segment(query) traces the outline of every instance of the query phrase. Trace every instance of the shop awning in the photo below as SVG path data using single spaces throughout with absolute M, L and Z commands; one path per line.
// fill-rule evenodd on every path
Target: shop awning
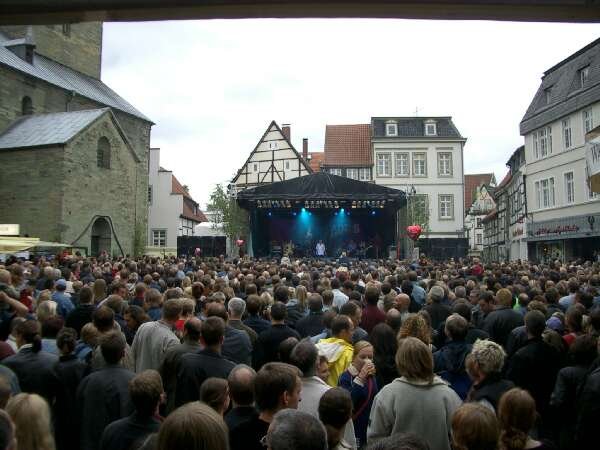
M 63 243 L 44 241 L 42 241 L 38 238 L 31 238 L 17 237 L 13 238 L 9 237 L 0 237 L 0 253 L 8 253 L 21 252 L 27 250 L 47 248 L 69 248 L 73 247 L 72 245 Z

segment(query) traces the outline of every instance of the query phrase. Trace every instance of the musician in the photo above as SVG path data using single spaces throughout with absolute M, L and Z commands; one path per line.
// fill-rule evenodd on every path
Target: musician
M 322 240 L 319 240 L 317 244 L 315 249 L 317 258 L 318 257 L 324 257 L 326 249 L 325 250 L 325 245 Z

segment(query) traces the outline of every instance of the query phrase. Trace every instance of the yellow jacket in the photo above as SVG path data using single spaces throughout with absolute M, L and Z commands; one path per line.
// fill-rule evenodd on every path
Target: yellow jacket
M 316 344 L 320 355 L 324 355 L 328 359 L 330 373 L 327 382 L 330 386 L 336 387 L 340 376 L 349 366 L 352 362 L 354 350 L 353 345 L 342 339 L 332 337 L 330 338 L 322 339 Z

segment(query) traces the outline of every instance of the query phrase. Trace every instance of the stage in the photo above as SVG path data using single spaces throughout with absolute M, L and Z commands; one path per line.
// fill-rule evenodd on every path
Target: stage
M 249 212 L 250 234 L 247 238 L 249 254 L 256 257 L 273 256 L 316 257 L 316 245 L 321 240 L 325 246 L 325 257 L 338 258 L 344 253 L 349 258 L 388 258 L 390 246 L 395 246 L 397 241 L 397 210 L 405 204 L 405 192 L 320 172 L 306 176 L 245 190 L 238 194 L 238 204 Z

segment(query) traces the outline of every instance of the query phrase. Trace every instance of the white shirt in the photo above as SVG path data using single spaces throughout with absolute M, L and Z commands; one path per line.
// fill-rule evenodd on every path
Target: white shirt
M 324 256 L 325 252 L 325 245 L 322 243 L 318 243 L 316 246 L 316 252 L 317 256 Z

